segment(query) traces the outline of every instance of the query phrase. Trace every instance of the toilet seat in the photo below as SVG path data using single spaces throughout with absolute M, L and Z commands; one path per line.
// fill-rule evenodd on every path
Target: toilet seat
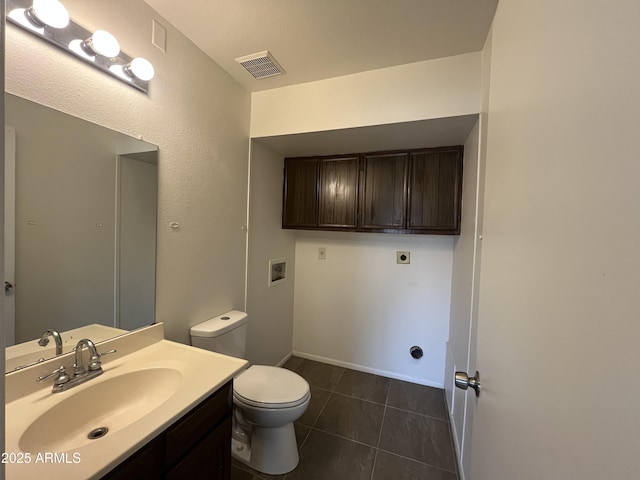
M 310 395 L 309 385 L 301 376 L 284 368 L 256 365 L 249 368 L 234 379 L 233 391 L 234 399 L 249 406 L 268 409 L 276 409 L 294 407 L 302 404 L 307 401 Z

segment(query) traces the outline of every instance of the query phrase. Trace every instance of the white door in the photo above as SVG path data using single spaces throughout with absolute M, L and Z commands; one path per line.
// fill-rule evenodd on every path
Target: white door
M 473 421 L 471 480 L 630 480 L 640 478 L 638 463 L 640 422 L 640 84 L 640 1 L 622 0 L 613 3 L 593 0 L 518 2 L 500 1 L 493 26 L 483 234 L 478 321 L 477 361 L 482 387 Z
M 15 344 L 15 128 L 5 125 L 5 150 L 4 197 L 4 236 L 4 301 L 3 305 L 4 315 L 4 347 Z

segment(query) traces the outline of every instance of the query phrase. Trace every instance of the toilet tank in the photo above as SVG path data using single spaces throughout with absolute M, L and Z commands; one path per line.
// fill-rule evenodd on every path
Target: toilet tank
M 244 312 L 232 310 L 194 326 L 190 328 L 191 341 L 192 345 L 203 349 L 239 358 L 244 358 L 247 326 L 247 314 Z

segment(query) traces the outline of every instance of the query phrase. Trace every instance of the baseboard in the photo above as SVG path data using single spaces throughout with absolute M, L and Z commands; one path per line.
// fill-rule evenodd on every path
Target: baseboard
M 397 373 L 379 369 L 364 366 L 348 362 L 345 362 L 329 358 L 298 351 L 293 351 L 292 355 L 311 360 L 332 365 L 351 369 L 395 379 L 432 387 L 443 389 L 444 387 L 443 383 L 429 381 L 429 380 L 402 375 Z M 291 355 L 290 355 L 284 360 L 286 361 Z
M 275 366 L 280 367 L 282 367 L 293 354 L 293 352 L 292 352 L 288 354 L 282 359 L 282 360 L 275 365 Z

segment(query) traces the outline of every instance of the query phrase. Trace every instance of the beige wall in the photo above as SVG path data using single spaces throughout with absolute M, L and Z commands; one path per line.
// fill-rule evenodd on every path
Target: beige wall
M 477 52 L 468 54 L 409 64 L 253 93 L 252 100 L 251 137 L 258 137 L 396 123 L 471 114 L 480 112 L 480 77 L 481 55 Z
M 252 363 L 260 363 L 274 365 L 282 361 L 291 353 L 292 345 L 294 288 L 295 280 L 295 232 L 281 229 L 281 218 L 283 170 L 283 157 L 254 140 L 251 147 L 250 190 L 248 267 L 247 272 L 247 310 L 249 317 L 249 324 L 247 336 L 247 359 Z M 269 260 L 285 259 L 287 263 L 287 276 L 284 282 L 269 286 Z
M 4 90 L 5 64 L 4 60 L 5 56 L 4 51 L 4 34 L 0 39 L 0 84 L 1 90 Z M 0 137 L 0 165 L 3 165 L 0 169 L 0 178 L 2 178 L 2 183 L 4 186 L 4 151 L 5 147 L 4 142 L 4 132 Z M 4 453 L 5 449 L 5 420 L 4 411 L 0 415 L 0 448 Z M 4 228 L 3 235 L 0 235 L 0 271 L 4 277 Z M 3 306 L 4 298 L 0 299 L 0 318 L 0 333 L 5 331 Z M 5 399 L 4 375 L 0 377 L 0 400 L 4 405 Z M 0 120 L 4 128 L 4 98 L 0 99 Z M 4 25 L 5 0 L 0 1 L 1 12 L 0 13 L 0 20 Z M 0 202 L 3 206 L 0 210 L 0 217 L 4 225 L 4 194 L 1 196 Z M 4 356 L 0 356 L 0 372 L 5 372 L 5 360 Z M 0 464 L 0 480 L 4 480 L 5 476 L 5 472 L 4 465 Z M 0 341 L 0 346 L 4 343 Z
M 157 69 L 147 96 L 106 75 L 11 25 L 7 25 L 6 70 L 6 87 L 7 91 L 133 136 L 140 136 L 159 147 L 158 263 L 156 320 L 165 322 L 168 338 L 188 343 L 188 327 L 232 308 L 244 309 L 246 200 L 250 95 L 219 67 L 141 0 L 90 1 L 82 0 L 67 0 L 65 4 L 74 20 L 90 29 L 103 28 L 115 34 L 127 54 L 148 57 Z M 151 26 L 154 18 L 167 28 L 167 46 L 165 54 L 151 45 Z M 176 230 L 169 228 L 169 222 L 179 222 L 180 228 Z
M 114 326 L 114 265 L 116 185 L 116 163 L 119 135 L 115 132 L 7 94 L 5 98 L 6 123 L 16 131 L 15 262 L 16 343 L 37 339 L 46 329 L 68 330 L 92 323 Z
M 306 232 L 293 232 L 295 240 L 295 306 L 293 316 L 293 351 L 301 356 L 434 386 L 442 386 L 444 382 L 445 343 L 448 335 L 453 237 Z M 481 56 L 479 52 L 252 93 L 251 137 L 289 135 L 290 142 L 295 142 L 298 133 L 397 123 L 478 113 L 481 105 L 480 88 Z M 270 176 L 276 176 L 279 185 L 268 201 L 274 208 L 274 230 L 280 222 L 282 167 L 281 161 L 273 164 Z M 251 243 L 272 245 L 274 231 L 258 230 L 251 226 Z M 397 250 L 412 251 L 412 264 L 399 266 L 395 263 Z M 410 346 L 421 345 L 426 355 L 417 361 L 409 355 Z M 327 246 L 327 261 L 317 261 L 317 246 Z M 275 313 L 264 304 L 259 313 L 265 318 Z M 249 305 L 255 304 L 254 290 L 248 290 Z M 333 138 L 328 133 L 323 148 L 329 148 Z M 252 180 L 251 193 L 253 199 L 257 185 Z M 256 164 L 256 153 L 252 151 L 252 169 Z M 310 150 L 304 154 L 311 155 L 318 153 Z M 429 147 L 427 143 L 413 146 Z M 249 283 L 253 281 L 250 268 Z

